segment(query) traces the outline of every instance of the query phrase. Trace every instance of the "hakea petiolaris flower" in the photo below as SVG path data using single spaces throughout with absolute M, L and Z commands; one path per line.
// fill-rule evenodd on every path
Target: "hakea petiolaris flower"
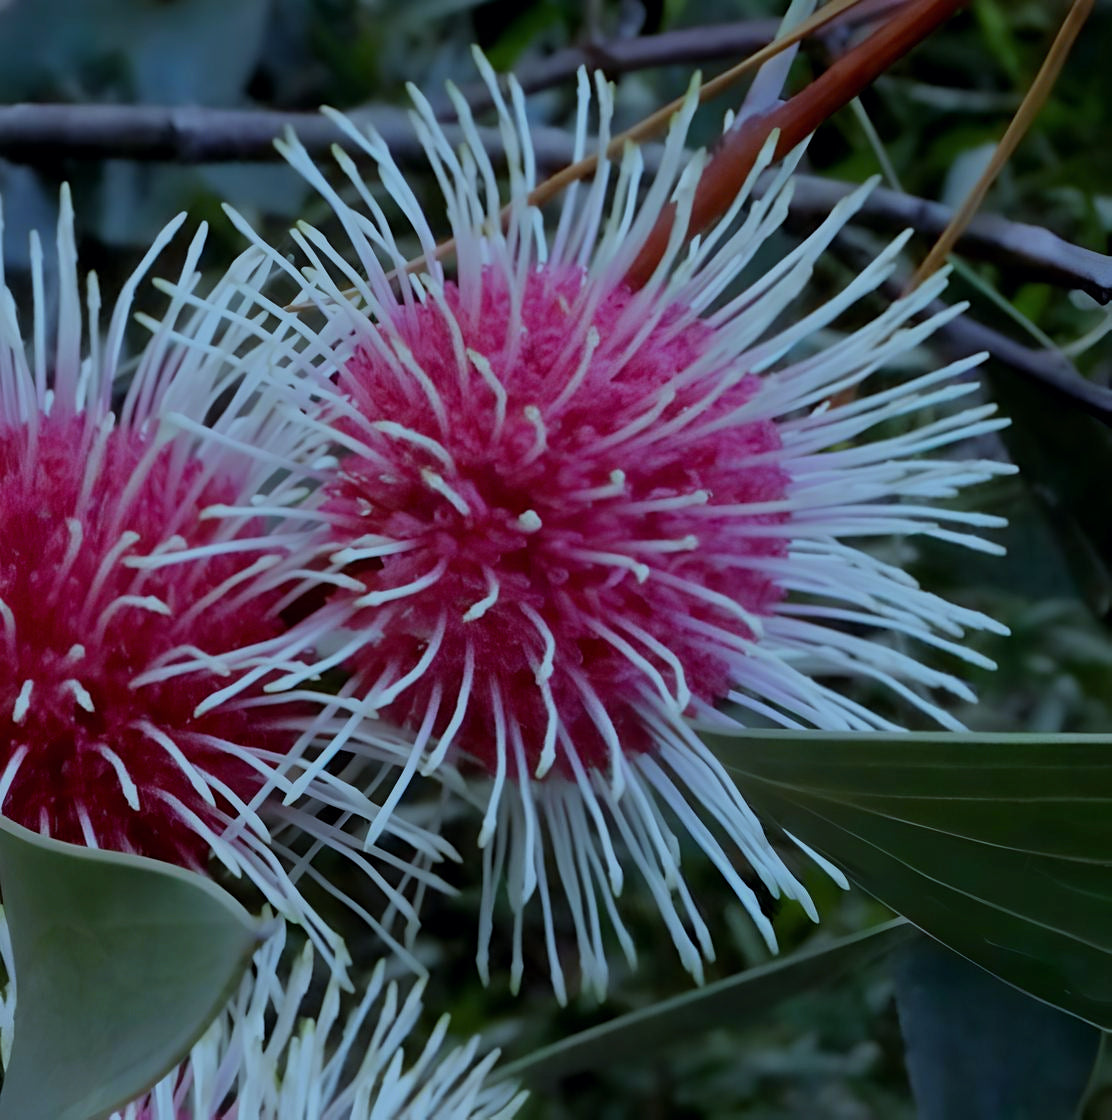
M 938 503 L 1009 466 L 954 458 L 950 446 L 1000 427 L 991 405 L 954 406 L 976 392 L 967 359 L 919 376 L 888 373 L 957 310 L 921 317 L 945 284 L 937 277 L 843 336 L 827 328 L 894 272 L 900 237 L 839 294 L 807 311 L 793 310 L 815 263 L 868 191 L 840 203 L 816 231 L 758 272 L 753 259 L 785 219 L 793 158 L 757 198 L 750 191 L 767 153 L 723 219 L 688 245 L 683 228 L 705 156 L 683 151 L 694 100 L 675 119 L 655 175 L 632 146 L 616 165 L 604 156 L 613 112 L 607 85 L 595 83 L 598 140 L 587 139 L 591 84 L 580 76 L 577 150 L 601 153 L 593 178 L 570 188 L 553 216 L 528 203 L 536 178 L 522 94 L 511 82 L 508 105 L 482 59 L 510 165 L 504 191 L 460 97 L 455 99 L 467 144 L 455 152 L 417 91 L 415 120 L 446 205 L 448 226 L 426 213 L 380 139 L 335 116 L 352 143 L 378 165 L 380 188 L 367 186 L 349 156 L 338 154 L 350 205 L 292 138 L 284 154 L 331 205 L 350 246 L 304 224 L 294 235 L 306 258 L 303 271 L 270 252 L 298 286 L 293 312 L 257 297 L 303 345 L 268 372 L 272 384 L 335 449 L 336 463 L 307 469 L 321 526 L 307 542 L 302 568 L 320 573 L 310 615 L 297 626 L 322 652 L 270 686 L 307 691 L 313 677 L 340 666 L 348 676 L 337 694 L 318 690 L 335 736 L 328 754 L 362 749 L 346 736 L 359 727 L 406 763 L 401 782 L 450 762 L 488 776 L 480 837 L 484 864 L 479 961 L 485 974 L 497 886 L 504 882 L 515 918 L 513 980 L 520 979 L 523 907 L 539 897 L 555 989 L 565 992 L 553 911 L 566 902 L 587 983 L 606 987 L 606 924 L 632 959 L 633 947 L 614 901 L 629 867 L 643 876 L 687 968 L 698 977 L 713 947 L 680 869 L 678 827 L 710 857 L 771 945 L 774 932 L 736 861 L 741 854 L 767 889 L 813 905 L 696 729 L 762 725 L 872 731 L 896 726 L 844 690 L 856 678 L 877 681 L 944 726 L 956 726 L 937 694 L 970 695 L 963 682 L 915 658 L 916 642 L 980 664 L 961 642 L 964 630 L 1003 627 L 921 589 L 908 574 L 858 547 L 862 539 L 921 535 L 995 552 L 974 533 L 1000 519 Z M 634 290 L 624 278 L 667 202 L 677 205 L 671 245 L 646 282 Z M 435 242 L 451 236 L 455 269 L 442 264 Z M 323 328 L 298 315 L 307 303 L 324 316 Z M 415 268 L 405 260 L 414 241 L 422 257 Z
M 497 1050 L 479 1058 L 479 1039 L 473 1038 L 448 1049 L 449 1018 L 443 1015 L 419 1047 L 407 1039 L 422 1020 L 424 981 L 416 982 L 404 996 L 381 962 L 364 982 L 353 1005 L 345 1008 L 339 979 L 333 971 L 322 980 L 310 943 L 291 962 L 284 923 L 258 950 L 236 992 L 183 1062 L 143 1096 L 112 1115 L 112 1120 L 508 1120 L 519 1111 L 527 1094 L 494 1076 Z M 10 978 L 0 988 L 0 1062 L 6 1065 L 11 1049 L 18 984 Z M 15 976 L 8 928 L 0 912 L 0 958 L 8 978 Z
M 326 809 L 372 819 L 377 809 L 364 795 L 316 771 L 299 805 L 280 804 L 311 747 L 312 709 L 263 692 L 264 681 L 285 668 L 267 654 L 276 641 L 288 647 L 279 611 L 305 526 L 282 508 L 281 484 L 259 501 L 275 468 L 218 440 L 230 431 L 262 448 L 282 448 L 283 421 L 260 406 L 211 431 L 202 423 L 222 395 L 237 399 L 224 374 L 243 333 L 225 321 L 242 274 L 231 275 L 210 295 L 215 309 L 183 321 L 184 299 L 194 288 L 203 230 L 188 249 L 178 291 L 162 321 L 156 322 L 116 409 L 112 404 L 130 306 L 140 277 L 170 240 L 175 227 L 165 230 L 126 287 L 102 338 L 95 277 L 87 285 L 88 320 L 83 317 L 69 193 L 63 189 L 57 244 L 57 327 L 48 328 L 42 252 L 33 242 L 33 325 L 25 343 L 13 296 L 0 277 L 0 810 L 19 824 L 63 841 L 144 855 L 199 870 L 212 858 L 253 882 L 280 912 L 304 921 L 322 948 L 334 945 L 333 964 L 343 964 L 343 948 L 304 900 L 280 857 L 288 852 L 268 824 L 310 832 L 312 842 L 346 843 L 342 832 L 317 829 L 316 813 Z M 391 827 L 431 859 L 444 845 L 395 819 Z M 347 854 L 376 875 L 358 841 L 347 840 Z M 234 681 L 237 695 L 224 702 L 212 695 Z M 236 504 L 251 507 L 238 517 L 226 511 Z

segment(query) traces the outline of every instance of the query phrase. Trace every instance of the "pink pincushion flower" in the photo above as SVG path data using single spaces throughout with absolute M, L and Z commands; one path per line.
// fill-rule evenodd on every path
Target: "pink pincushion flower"
M 436 391 L 433 399 L 398 378 L 394 362 L 361 345 L 340 374 L 338 385 L 363 417 L 385 417 L 411 437 L 341 418 L 337 426 L 366 449 L 349 455 L 325 491 L 334 534 L 374 534 L 408 544 L 358 574 L 366 590 L 349 626 L 382 634 L 352 653 L 348 665 L 365 674 L 435 656 L 438 672 L 421 675 L 383 715 L 418 726 L 435 707 L 434 732 L 442 737 L 459 710 L 456 743 L 493 772 L 499 767 L 492 729 L 502 720 L 533 730 L 507 764 L 515 780 L 546 772 L 555 761 L 565 777 L 572 774 L 555 741 L 562 728 L 586 767 L 605 768 L 612 752 L 651 750 L 653 739 L 636 713 L 647 688 L 678 704 L 689 692 L 710 704 L 730 690 L 730 658 L 707 644 L 690 624 L 735 628 L 744 641 L 753 637 L 750 621 L 780 599 L 780 590 L 762 572 L 739 570 L 732 560 L 786 555 L 786 541 L 753 533 L 756 525 L 783 522 L 785 513 L 731 515 L 729 509 L 784 498 L 787 479 L 776 463 L 778 432 L 769 420 L 719 424 L 753 397 L 758 379 L 742 376 L 723 386 L 721 369 L 696 367 L 713 335 L 692 315 L 666 314 L 640 344 L 614 356 L 598 342 L 619 327 L 631 294 L 621 288 L 606 294 L 591 316 L 588 347 L 567 344 L 585 332 L 570 319 L 587 279 L 579 269 L 551 269 L 527 275 L 515 310 L 503 277 L 488 269 L 475 308 L 464 307 L 458 286 L 448 283 L 442 295 L 473 366 L 461 377 L 444 309 L 427 305 L 403 309 L 390 326 Z M 515 313 L 521 334 L 516 346 L 506 332 Z M 701 412 L 700 431 L 682 420 L 694 408 Z M 695 368 L 695 376 L 677 386 L 675 371 Z M 606 722 L 593 709 L 606 696 Z M 657 433 L 681 420 L 677 436 Z
M 265 681 L 297 663 L 272 659 L 275 647 L 289 648 L 280 608 L 296 575 L 297 544 L 307 529 L 298 514 L 283 513 L 284 489 L 267 481 L 292 445 L 260 395 L 231 370 L 246 329 L 223 322 L 234 313 L 235 290 L 258 266 L 245 259 L 209 297 L 214 307 L 182 321 L 198 277 L 194 271 L 204 232 L 194 240 L 165 319 L 156 323 L 117 411 L 110 405 L 130 302 L 139 279 L 181 223 L 165 231 L 126 287 L 102 340 L 95 278 L 88 282 L 88 328 L 82 322 L 69 194 L 63 191 L 58 237 L 58 326 L 50 336 L 45 329 L 41 251 L 34 240 L 35 331 L 28 357 L 12 296 L 0 277 L 0 799 L 0 813 L 23 825 L 68 842 L 131 852 L 201 869 L 215 856 L 232 874 L 248 877 L 280 912 L 302 921 L 338 968 L 345 962 L 342 944 L 306 902 L 281 861 L 292 854 L 269 826 L 297 825 L 314 842 L 336 845 L 374 875 L 362 843 L 318 822 L 322 808 L 372 820 L 378 810 L 367 798 L 325 774 L 314 774 L 299 805 L 280 804 L 312 751 L 313 710 L 295 698 L 265 694 Z M 221 396 L 238 400 L 236 386 L 256 403 L 210 429 L 203 422 Z M 445 846 L 396 821 L 390 827 L 434 859 Z M 228 432 L 249 438 L 258 450 L 248 457 L 230 445 Z M 393 893 L 390 900 L 409 915 L 409 903 Z M 231 681 L 236 696 L 220 698 Z
M 208 858 L 208 842 L 191 817 L 208 829 L 220 829 L 218 804 L 228 811 L 250 799 L 262 782 L 256 769 L 217 744 L 251 739 L 248 711 L 231 708 L 194 717 L 194 709 L 213 690 L 212 673 L 162 677 L 158 669 L 178 658 L 183 647 L 220 651 L 271 640 L 281 631 L 279 621 L 262 609 L 246 612 L 220 590 L 260 554 L 206 554 L 217 538 L 217 523 L 202 519 L 204 509 L 233 495 L 231 480 L 203 480 L 198 459 L 172 460 L 171 450 L 136 432 L 99 426 L 57 408 L 35 423 L 0 430 L 0 536 L 5 542 L 0 568 L 0 595 L 6 671 L 0 686 L 0 709 L 11 717 L 3 743 L 2 807 L 7 817 L 63 841 L 129 851 L 195 867 Z M 146 567 L 143 562 L 150 544 L 173 538 L 200 555 L 179 565 Z M 276 746 L 282 737 L 263 725 L 258 747 Z M 209 792 L 192 771 L 207 775 Z
M 336 695 L 321 688 L 322 722 L 334 735 L 318 763 L 374 740 L 405 764 L 388 806 L 417 772 L 486 774 L 468 787 L 485 806 L 479 963 L 485 977 L 496 890 L 504 883 L 513 914 L 512 983 L 521 979 L 524 905 L 540 898 L 553 983 L 562 998 L 565 984 L 553 913 L 562 896 L 571 915 L 584 980 L 601 992 L 607 984 L 606 924 L 632 961 L 634 948 L 614 901 L 630 864 L 642 875 L 684 962 L 697 977 L 714 947 L 680 868 L 679 832 L 686 832 L 712 861 L 772 945 L 772 926 L 737 866 L 742 855 L 768 890 L 814 906 L 696 729 L 775 725 L 863 731 L 898 726 L 844 693 L 846 679 L 873 678 L 948 727 L 957 724 L 931 692 L 971 696 L 965 684 L 900 649 L 908 637 L 982 664 L 960 641 L 964 630 L 998 624 L 920 589 L 908 575 L 859 547 L 859 538 L 918 534 L 995 551 L 969 531 L 1001 521 L 938 503 L 1010 466 L 958 460 L 936 450 L 999 427 L 991 406 L 952 407 L 977 387 L 961 377 L 978 359 L 875 384 L 878 371 L 908 357 L 955 309 L 915 322 L 945 285 L 938 276 L 846 336 L 830 335 L 831 323 L 891 274 L 904 237 L 891 244 L 845 291 L 805 313 L 790 311 L 818 258 L 869 189 L 858 191 L 761 275 L 748 266 L 786 214 L 793 156 L 758 199 L 749 193 L 766 157 L 718 225 L 685 246 L 684 225 L 705 156 L 683 152 L 694 100 L 675 119 L 656 174 L 645 184 L 643 153 L 630 147 L 618 166 L 605 157 L 612 110 L 609 88 L 597 81 L 599 165 L 591 181 L 570 187 L 552 227 L 528 199 L 536 180 L 522 93 L 511 81 L 511 105 L 482 59 L 509 162 L 508 202 L 461 97 L 455 99 L 467 144 L 457 154 L 418 92 L 415 122 L 444 195 L 457 269 L 449 276 L 438 256 L 433 226 L 381 140 L 336 117 L 351 141 L 377 163 L 383 188 L 417 238 L 423 272 L 413 275 L 382 204 L 344 153 L 336 158 L 361 204 L 345 203 L 294 139 L 284 145 L 288 160 L 327 198 L 351 243 L 353 264 L 319 231 L 304 224 L 293 234 L 310 264 L 302 273 L 271 250 L 272 261 L 297 283 L 296 306 L 312 304 L 326 319 L 318 330 L 259 295 L 258 304 L 305 342 L 268 368 L 269 381 L 309 430 L 332 439 L 336 460 L 303 464 L 319 526 L 303 553 L 311 611 L 289 639 L 321 651 L 268 687 L 300 690 L 315 676 L 340 666 L 349 674 Z M 677 210 L 672 242 L 647 283 L 633 291 L 624 277 L 669 199 Z M 586 152 L 590 83 L 581 76 L 576 155 Z

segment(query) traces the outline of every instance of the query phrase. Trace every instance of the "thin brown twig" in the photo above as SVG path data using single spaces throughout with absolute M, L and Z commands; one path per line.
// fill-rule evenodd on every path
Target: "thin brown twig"
M 1076 38 L 1092 10 L 1094 0 L 1075 0 L 1062 24 L 1042 65 L 985 169 L 968 193 L 948 226 L 914 273 L 908 286 L 911 291 L 941 267 L 963 230 L 979 209 L 990 187 L 1015 150 L 1049 95 Z

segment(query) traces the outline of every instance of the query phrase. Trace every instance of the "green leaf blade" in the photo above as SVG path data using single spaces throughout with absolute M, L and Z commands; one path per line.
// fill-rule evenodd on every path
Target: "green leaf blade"
M 11 1055 L 0 1096 L 0 1120 L 50 1117 L 54 1120 L 98 1120 L 141 1094 L 180 1062 L 228 998 L 260 938 L 260 923 L 210 880 L 179 868 L 140 857 L 81 848 L 45 838 L 0 819 L 0 875 L 17 976 L 17 998 Z
M 707 737 L 748 799 L 766 816 L 845 870 L 851 879 L 934 938 L 1027 993 L 1105 1029 L 1112 1027 L 1112 743 L 1107 736 L 1072 736 L 919 734 L 860 736 L 809 732 Z
M 539 1085 L 586 1070 L 605 1068 L 628 1059 L 646 1060 L 669 1049 L 678 1038 L 691 1038 L 719 1026 L 736 1027 L 765 1014 L 770 1007 L 834 980 L 917 935 L 912 925 L 900 917 L 865 931 L 792 954 L 622 1016 L 562 1040 L 535 1053 L 502 1066 L 498 1076 Z

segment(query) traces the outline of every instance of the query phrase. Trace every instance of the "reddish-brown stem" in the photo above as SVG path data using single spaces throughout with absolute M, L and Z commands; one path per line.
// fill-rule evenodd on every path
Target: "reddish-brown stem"
M 774 157 L 779 159 L 808 136 L 820 123 L 859 94 L 868 85 L 954 13 L 968 4 L 969 0 L 911 0 L 870 37 L 834 62 L 826 71 L 788 101 L 760 117 L 750 118 L 725 134 L 716 146 L 697 186 L 687 231 L 690 236 L 703 230 L 728 209 L 772 130 L 780 130 Z M 664 255 L 674 222 L 675 207 L 671 204 L 661 215 L 625 278 L 634 289 L 646 283 Z

